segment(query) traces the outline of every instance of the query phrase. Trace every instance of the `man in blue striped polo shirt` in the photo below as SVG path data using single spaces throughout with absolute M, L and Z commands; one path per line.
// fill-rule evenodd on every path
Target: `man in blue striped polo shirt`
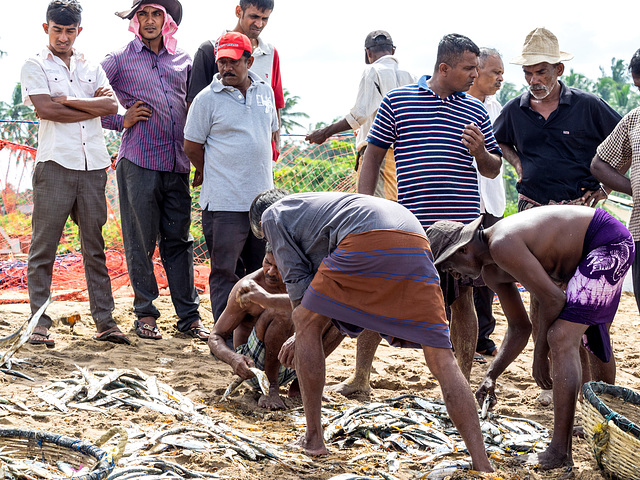
M 477 181 L 477 170 L 485 177 L 494 178 L 499 174 L 502 162 L 500 149 L 494 138 L 490 119 L 482 103 L 466 93 L 477 77 L 479 48 L 467 37 L 456 34 L 448 34 L 440 42 L 433 76 L 425 75 L 416 83 L 390 91 L 383 100 L 367 140 L 369 145 L 365 154 L 358 186 L 359 193 L 373 194 L 382 160 L 387 149 L 393 146 L 396 162 L 398 186 L 398 202 L 414 213 L 425 229 L 441 219 L 470 223 L 480 215 L 480 198 Z M 462 372 L 469 379 L 478 330 L 473 303 L 471 286 L 458 285 L 448 274 L 441 273 L 441 284 L 446 303 L 452 308 L 451 337 Z M 368 373 L 380 336 L 366 335 L 367 345 L 358 345 L 362 365 L 357 365 L 355 377 L 365 378 L 366 384 L 354 386 L 351 391 L 368 389 Z

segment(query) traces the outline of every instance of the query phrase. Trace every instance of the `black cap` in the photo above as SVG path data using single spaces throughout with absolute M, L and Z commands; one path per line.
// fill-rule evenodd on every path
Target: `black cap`
M 131 9 L 114 13 L 118 16 L 124 19 L 132 19 L 134 15 L 138 10 L 140 8 L 145 8 L 141 5 L 150 4 L 157 4 L 163 6 L 167 12 L 173 19 L 178 26 L 181 22 L 182 16 L 182 4 L 177 0 L 134 0 Z
M 368 34 L 365 40 L 365 48 L 370 48 L 376 46 L 393 46 L 393 42 L 391 37 L 389 33 L 385 31 L 381 30 L 375 30 Z

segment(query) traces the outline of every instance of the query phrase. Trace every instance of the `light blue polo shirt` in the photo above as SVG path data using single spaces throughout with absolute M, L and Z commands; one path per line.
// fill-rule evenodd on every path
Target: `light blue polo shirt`
M 204 174 L 199 203 L 203 210 L 244 212 L 248 211 L 252 201 L 260 193 L 273 187 L 271 134 L 279 129 L 273 91 L 259 76 L 249 71 L 252 82 L 246 93 L 246 97 L 236 88 L 222 84 L 220 74 L 216 74 L 211 84 L 195 97 L 188 113 L 185 129 L 185 139 L 204 145 L 205 155 Z

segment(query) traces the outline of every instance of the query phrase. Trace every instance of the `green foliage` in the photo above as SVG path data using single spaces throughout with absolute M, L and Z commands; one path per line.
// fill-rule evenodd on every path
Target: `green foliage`
M 35 122 L 37 119 L 34 109 L 23 104 L 22 99 L 21 84 L 17 83 L 12 93 L 12 99 L 11 104 L 0 100 L 0 120 L 31 121 Z M 37 148 L 37 125 L 33 124 L 15 123 L 2 123 L 0 126 L 0 138 L 7 140 L 13 143 L 30 146 Z
M 496 98 L 499 103 L 503 106 L 510 100 L 525 92 L 527 88 L 523 86 L 518 89 L 513 83 L 508 82 L 504 82 L 501 87 L 496 94 Z
M 308 148 L 304 150 L 297 146 L 290 150 L 278 163 L 274 171 L 274 183 L 279 188 L 283 188 L 293 193 L 312 191 L 332 191 L 337 190 L 339 186 L 343 186 L 353 178 L 354 172 L 355 154 L 353 148 L 353 141 L 332 140 L 322 145 Z
M 296 127 L 303 129 L 305 128 L 296 119 L 309 118 L 308 114 L 301 112 L 293 111 L 300 99 L 299 96 L 291 95 L 288 89 L 284 88 L 283 91 L 285 102 L 285 107 L 280 111 L 281 119 L 281 126 L 285 133 L 290 134 L 292 130 Z

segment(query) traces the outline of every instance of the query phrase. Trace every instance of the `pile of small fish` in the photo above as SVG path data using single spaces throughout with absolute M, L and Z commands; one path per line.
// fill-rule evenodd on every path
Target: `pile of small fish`
M 385 478 L 399 470 L 401 463 L 411 463 L 421 465 L 420 470 L 438 460 L 461 453 L 468 455 L 465 445 L 451 421 L 443 403 L 412 395 L 403 395 L 386 401 L 347 407 L 337 413 L 325 409 L 326 420 L 324 433 L 325 441 L 342 449 L 351 446 L 373 446 L 375 450 L 352 459 L 350 463 L 356 463 L 362 460 L 368 461 L 377 456 L 385 463 L 389 473 L 376 471 Z M 532 420 L 489 414 L 480 423 L 488 453 L 498 458 L 526 452 L 537 452 L 545 449 L 549 442 L 549 431 L 544 427 Z M 469 462 L 446 460 L 434 466 L 423 478 L 441 478 L 446 474 L 450 474 L 458 468 L 469 468 Z M 360 478 L 356 476 L 342 478 Z
M 0 352 L 0 366 L 5 366 L 10 369 L 12 365 L 12 358 L 15 353 L 21 346 L 25 344 L 33 332 L 40 318 L 43 314 L 48 306 L 52 302 L 50 297 L 32 317 L 25 322 L 16 332 L 8 336 L 0 338 L 0 348 L 5 349 Z M 31 380 L 31 378 L 23 375 L 16 374 L 14 371 L 6 370 L 4 373 L 22 377 Z

